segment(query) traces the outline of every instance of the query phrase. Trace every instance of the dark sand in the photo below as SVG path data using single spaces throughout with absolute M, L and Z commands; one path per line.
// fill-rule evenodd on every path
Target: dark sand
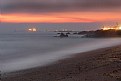
M 88 52 L 77 54 L 73 56 L 71 57 L 73 58 L 69 58 L 61 60 L 53 64 L 47 66 L 35 68 L 27 70 L 16 72 L 15 71 L 16 75 L 10 75 L 6 75 L 8 76 L 2 75 L 2 81 L 121 81 L 121 46 L 117 46 L 113 47 L 105 48 Z

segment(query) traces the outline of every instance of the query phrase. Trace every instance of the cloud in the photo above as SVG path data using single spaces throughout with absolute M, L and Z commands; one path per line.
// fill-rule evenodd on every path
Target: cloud
M 2 4 L 1 9 L 3 13 L 21 12 L 28 12 L 35 13 L 50 12 L 61 12 L 76 11 L 120 11 L 121 5 L 121 0 L 35 0 L 37 1 L 33 0 L 28 0 L 30 1 L 26 0 L 1 0 Z

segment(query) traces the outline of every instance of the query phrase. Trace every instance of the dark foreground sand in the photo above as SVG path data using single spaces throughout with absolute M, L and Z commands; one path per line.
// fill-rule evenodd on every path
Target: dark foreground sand
M 113 47 L 102 49 L 97 50 L 83 53 L 77 54 L 73 56 L 71 57 L 73 58 L 69 58 L 61 60 L 51 65 L 46 66 L 39 68 L 35 68 L 23 71 L 16 72 L 16 75 L 6 75 L 8 76 L 2 75 L 2 81 L 121 81 L 121 46 L 116 46 L 114 47 Z

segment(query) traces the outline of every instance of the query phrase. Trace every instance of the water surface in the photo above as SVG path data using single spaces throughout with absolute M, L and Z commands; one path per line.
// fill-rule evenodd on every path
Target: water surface
M 20 34 L 16 33 L 12 34 L 1 34 L 0 37 L 0 58 L 1 62 L 0 64 L 0 68 L 2 72 L 10 72 L 25 69 L 41 66 L 52 63 L 60 59 L 65 58 L 73 54 L 78 53 L 84 52 L 97 49 L 100 48 L 108 47 L 116 45 L 121 44 L 121 38 L 81 38 L 81 36 L 72 36 L 72 35 L 67 38 L 52 37 L 56 34 L 55 33 L 49 32 L 43 33 L 43 32 L 41 33 L 24 33 Z

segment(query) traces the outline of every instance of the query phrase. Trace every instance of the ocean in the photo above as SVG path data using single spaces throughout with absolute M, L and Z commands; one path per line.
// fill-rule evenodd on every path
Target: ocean
M 58 60 L 65 58 L 67 58 L 74 54 L 84 52 L 93 50 L 101 48 L 113 46 L 121 44 L 121 38 L 83 38 L 79 35 L 71 35 L 67 38 L 53 37 L 57 34 L 56 33 L 50 32 L 41 32 L 37 33 L 18 33 L 0 34 L 0 70 L 4 73 L 8 72 L 12 72 L 26 69 L 43 66 L 49 64 L 50 64 L 57 61 Z

